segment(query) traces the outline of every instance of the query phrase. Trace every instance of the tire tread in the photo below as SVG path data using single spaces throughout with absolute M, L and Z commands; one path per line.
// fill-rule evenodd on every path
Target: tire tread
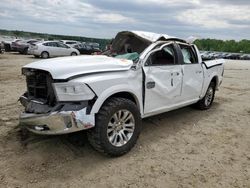
M 113 156 L 120 156 L 126 153 L 131 150 L 136 143 L 137 142 L 132 142 L 131 146 L 127 149 L 119 152 L 111 151 L 107 149 L 106 150 L 105 144 L 101 138 L 101 130 L 102 128 L 100 124 L 101 122 L 105 121 L 109 114 L 110 109 L 116 106 L 119 106 L 125 103 L 132 106 L 137 109 L 137 107 L 135 103 L 130 100 L 123 98 L 111 98 L 106 101 L 96 116 L 96 126 L 92 129 L 88 131 L 88 138 L 89 142 L 95 150 L 102 153 L 106 155 Z M 139 122 L 139 125 L 135 125 L 141 129 L 141 126 Z M 136 135 L 136 140 L 138 139 L 139 135 L 140 134 Z

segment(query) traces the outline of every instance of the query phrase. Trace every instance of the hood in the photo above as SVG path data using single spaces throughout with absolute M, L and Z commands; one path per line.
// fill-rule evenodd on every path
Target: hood
M 53 58 L 51 59 L 38 61 L 24 66 L 23 68 L 29 68 L 43 70 L 50 72 L 51 76 L 55 79 L 67 79 L 71 77 L 84 74 L 101 72 L 114 71 L 124 71 L 129 70 L 133 63 L 131 60 L 119 59 L 111 57 L 100 55 L 82 55 L 84 56 L 67 57 Z

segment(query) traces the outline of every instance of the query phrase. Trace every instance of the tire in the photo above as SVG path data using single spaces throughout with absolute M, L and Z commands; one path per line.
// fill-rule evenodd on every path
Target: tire
M 28 48 L 26 48 L 23 50 L 23 54 L 26 55 L 27 55 L 28 51 Z
M 49 58 L 49 53 L 45 51 L 41 53 L 41 57 L 45 59 L 48 58 Z
M 141 120 L 140 113 L 135 103 L 130 100 L 122 98 L 111 98 L 106 101 L 96 116 L 96 120 L 95 127 L 88 131 L 88 139 L 93 148 L 100 152 L 110 156 L 120 156 L 130 151 L 136 143 L 140 133 L 141 129 Z M 118 120 L 120 120 L 123 122 L 118 123 Z
M 196 107 L 201 110 L 205 110 L 209 109 L 212 105 L 214 99 L 215 93 L 215 83 L 213 82 L 211 82 L 207 90 L 205 95 L 201 100 L 196 103 Z
M 71 55 L 72 56 L 77 56 L 77 53 L 76 52 L 72 52 Z

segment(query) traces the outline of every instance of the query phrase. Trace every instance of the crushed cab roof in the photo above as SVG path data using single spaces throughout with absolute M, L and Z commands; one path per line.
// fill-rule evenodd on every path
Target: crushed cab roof
M 157 41 L 173 40 L 182 42 L 186 43 L 186 41 L 182 39 L 175 37 L 170 36 L 166 34 L 160 34 L 151 32 L 139 31 L 122 31 L 118 33 L 117 34 L 114 40 L 113 39 L 112 47 L 118 54 L 122 54 L 128 52 L 126 49 L 127 47 L 131 48 L 132 52 L 136 52 L 140 53 L 148 46 L 153 43 Z
M 125 35 L 134 35 L 148 41 L 152 43 L 160 40 L 177 40 L 182 42 L 186 42 L 185 40 L 175 37 L 167 35 L 168 34 L 160 34 L 151 32 L 141 31 L 122 31 L 118 33 L 117 36 L 122 34 Z

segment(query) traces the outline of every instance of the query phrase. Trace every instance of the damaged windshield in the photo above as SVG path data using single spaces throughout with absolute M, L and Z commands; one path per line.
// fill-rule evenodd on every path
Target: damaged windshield
M 139 59 L 139 54 L 136 52 L 132 53 L 128 53 L 120 55 L 115 56 L 115 58 L 123 59 L 132 60 L 133 62 L 137 62 Z
M 139 54 L 141 54 L 152 42 L 131 32 L 121 32 L 117 34 L 117 35 L 110 45 L 109 44 L 109 49 L 101 54 L 111 56 L 116 58 L 123 59 L 131 60 L 135 63 L 137 62 L 139 58 Z

